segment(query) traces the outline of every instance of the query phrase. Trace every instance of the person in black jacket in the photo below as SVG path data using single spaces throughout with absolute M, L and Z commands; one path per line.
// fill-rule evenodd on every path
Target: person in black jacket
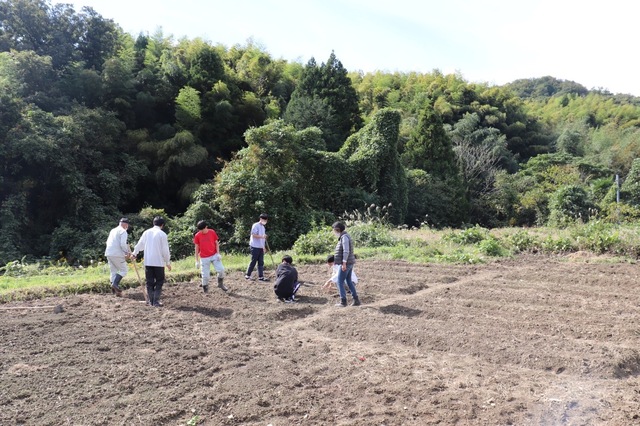
M 278 267 L 276 271 L 276 278 L 274 286 L 274 291 L 279 300 L 285 302 L 290 303 L 295 302 L 295 294 L 298 290 L 300 286 L 298 282 L 298 273 L 296 269 L 292 264 L 293 260 L 291 256 L 285 255 L 282 259 L 282 263 Z

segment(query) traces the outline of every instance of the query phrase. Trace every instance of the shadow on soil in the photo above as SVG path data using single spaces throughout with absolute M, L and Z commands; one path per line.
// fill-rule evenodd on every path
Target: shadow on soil
M 172 309 L 184 312 L 195 312 L 206 316 L 220 318 L 230 318 L 234 311 L 230 309 L 221 308 L 223 309 L 217 309 L 205 307 L 181 306 L 177 306 Z
M 422 314 L 423 311 L 395 304 L 383 306 L 378 309 L 384 314 L 392 314 L 396 315 L 403 316 L 410 318 L 418 316 Z

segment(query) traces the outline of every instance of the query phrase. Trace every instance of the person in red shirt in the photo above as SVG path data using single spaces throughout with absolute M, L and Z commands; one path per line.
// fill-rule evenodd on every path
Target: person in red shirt
M 201 269 L 202 282 L 201 286 L 206 294 L 208 291 L 208 285 L 210 274 L 210 267 L 212 262 L 217 274 L 218 287 L 226 292 L 228 289 L 223 282 L 225 274 L 224 266 L 221 261 L 221 256 L 219 250 L 219 240 L 215 230 L 208 228 L 206 221 L 202 220 L 197 223 L 198 232 L 195 235 L 193 240 L 195 247 L 195 254 L 196 268 Z

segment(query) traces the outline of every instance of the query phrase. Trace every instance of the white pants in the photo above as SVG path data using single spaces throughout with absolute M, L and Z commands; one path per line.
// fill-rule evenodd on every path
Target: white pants
M 113 283 L 117 274 L 123 277 L 127 276 L 128 268 L 125 257 L 115 256 L 107 256 L 107 258 L 110 270 L 110 283 Z
M 219 253 L 212 256 L 204 258 L 201 257 L 202 286 L 207 286 L 208 284 L 210 273 L 210 267 L 212 263 L 217 273 L 217 278 L 224 278 L 225 274 L 224 266 L 221 261 L 221 257 Z

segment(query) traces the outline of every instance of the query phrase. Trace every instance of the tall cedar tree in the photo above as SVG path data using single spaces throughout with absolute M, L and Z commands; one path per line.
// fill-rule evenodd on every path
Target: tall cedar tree
M 451 141 L 444 128 L 442 120 L 440 116 L 434 109 L 432 104 L 427 103 L 420 115 L 418 125 L 407 143 L 403 157 L 404 162 L 408 169 L 420 169 L 425 171 L 434 177 L 442 179 L 453 176 L 458 175 L 458 170 L 455 155 Z
M 345 68 L 332 52 L 327 62 L 318 67 L 314 58 L 309 59 L 299 83 L 293 93 L 285 115 L 285 120 L 293 124 L 298 129 L 314 126 L 319 127 L 323 132 L 327 147 L 331 151 L 337 151 L 342 145 L 348 136 L 362 127 L 363 121 L 360 114 L 358 97 Z M 320 120 L 317 115 L 304 114 L 310 103 L 324 111 Z M 316 106 L 319 102 L 323 104 L 323 108 Z
M 431 102 L 427 102 L 420 115 L 418 125 L 408 141 L 402 156 L 405 165 L 409 171 L 409 190 L 411 197 L 419 194 L 420 200 L 411 200 L 407 218 L 408 222 L 413 225 L 415 221 L 420 222 L 424 217 L 428 217 L 429 224 L 437 226 L 456 226 L 467 220 L 468 210 L 468 203 L 452 143 L 444 128 L 440 115 L 435 111 Z M 442 208 L 436 206 L 433 200 L 438 200 L 442 204 Z M 427 175 L 417 173 L 413 170 L 425 171 Z M 425 190 L 430 194 L 420 193 Z

